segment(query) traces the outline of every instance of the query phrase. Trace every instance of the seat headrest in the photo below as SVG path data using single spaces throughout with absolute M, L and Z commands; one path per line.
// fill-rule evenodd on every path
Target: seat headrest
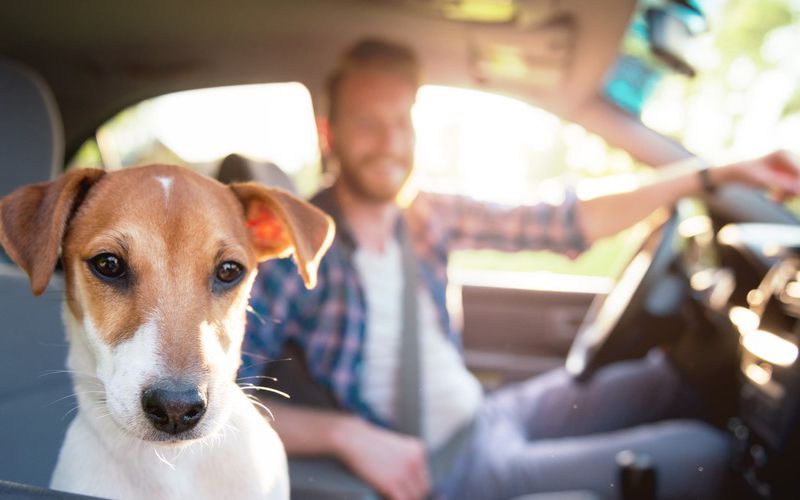
M 22 185 L 49 180 L 59 173 L 63 165 L 64 145 L 63 128 L 59 112 L 51 91 L 42 78 L 27 67 L 5 58 L 0 58 L 0 131 L 0 197 Z
M 281 188 L 293 194 L 297 194 L 297 189 L 292 179 L 281 169 L 273 163 L 269 162 L 255 162 L 235 153 L 225 157 L 220 164 L 216 176 L 217 180 L 226 184 L 237 182 L 257 181 L 268 186 Z
M 55 101 L 49 88 L 41 77 L 25 66 L 0 56 L 0 198 L 22 185 L 49 180 L 59 173 L 63 164 L 64 144 L 62 123 Z M 0 246 L 0 264 L 5 265 L 9 260 Z

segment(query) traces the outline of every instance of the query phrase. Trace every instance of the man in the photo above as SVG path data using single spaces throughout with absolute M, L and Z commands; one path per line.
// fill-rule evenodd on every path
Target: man
M 396 197 L 411 172 L 415 137 L 410 114 L 420 80 L 416 56 L 405 47 L 378 40 L 365 40 L 355 45 L 343 57 L 329 81 L 329 122 L 322 130 L 338 169 L 337 182 L 312 200 L 336 219 L 337 237 L 319 269 L 318 287 L 305 291 L 288 258 L 264 264 L 253 290 L 252 305 L 260 319 L 249 322 L 242 376 L 261 376 L 267 360 L 277 359 L 290 342 L 302 349 L 313 379 L 332 394 L 342 411 L 327 411 L 271 402 L 275 426 L 291 456 L 335 456 L 384 496 L 395 499 L 419 499 L 433 492 L 452 498 L 507 498 L 531 492 L 582 489 L 613 494 L 616 475 L 615 453 L 630 448 L 650 454 L 658 470 L 660 495 L 689 498 L 713 497 L 725 467 L 727 444 L 722 434 L 697 422 L 676 422 L 625 429 L 661 419 L 692 415 L 693 398 L 669 363 L 659 355 L 602 369 L 585 387 L 572 383 L 561 369 L 485 397 L 461 359 L 457 336 L 450 326 L 445 305 L 447 255 L 453 248 L 490 247 L 512 251 L 527 248 L 548 248 L 573 256 L 596 240 L 626 228 L 659 208 L 702 189 L 699 161 L 665 169 L 662 180 L 631 191 L 581 201 L 569 192 L 561 205 L 503 208 L 458 197 L 420 193 L 407 211 L 398 206 Z M 400 433 L 406 401 L 402 395 L 404 318 L 404 260 L 413 253 L 419 349 L 421 434 Z M 776 189 L 780 197 L 799 193 L 798 162 L 783 152 L 754 161 L 710 168 L 702 174 L 715 185 L 734 181 Z M 432 478 L 427 455 L 448 447 L 460 441 L 446 469 Z

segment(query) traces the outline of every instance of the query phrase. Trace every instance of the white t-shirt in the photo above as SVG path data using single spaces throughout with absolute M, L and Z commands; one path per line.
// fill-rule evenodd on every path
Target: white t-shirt
M 365 292 L 367 309 L 366 343 L 364 353 L 364 368 L 361 375 L 362 395 L 365 401 L 378 416 L 390 421 L 394 419 L 400 354 L 400 336 L 402 321 L 403 281 L 401 249 L 397 241 L 392 240 L 382 254 L 358 248 L 354 255 L 354 262 Z M 430 292 L 421 284 L 419 291 L 418 319 L 419 323 L 423 416 L 423 437 L 430 448 L 436 449 L 474 417 L 484 395 L 479 382 L 466 368 L 458 351 L 442 332 Z

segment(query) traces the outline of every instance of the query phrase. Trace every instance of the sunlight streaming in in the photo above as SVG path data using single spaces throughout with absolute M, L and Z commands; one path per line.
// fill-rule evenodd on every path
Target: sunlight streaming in
M 270 160 L 289 173 L 297 171 L 305 165 L 318 161 L 319 155 L 316 140 L 316 129 L 310 94 L 303 85 L 295 83 L 248 85 L 197 90 L 168 95 L 154 100 L 152 113 L 157 136 L 165 145 L 188 162 L 212 161 L 233 152 L 258 160 Z

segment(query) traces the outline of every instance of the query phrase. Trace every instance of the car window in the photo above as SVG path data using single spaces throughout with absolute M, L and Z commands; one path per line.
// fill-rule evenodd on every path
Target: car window
M 693 39 L 684 52 L 696 75 L 692 77 L 668 68 L 664 62 L 655 59 L 647 42 L 648 27 L 643 14 L 653 2 L 643 2 L 625 38 L 617 65 L 609 74 L 605 91 L 610 99 L 639 117 L 645 125 L 680 142 L 694 153 L 716 162 L 752 157 L 780 148 L 800 153 L 797 132 L 800 128 L 800 64 L 796 55 L 800 49 L 800 3 L 796 0 L 765 0 L 757 2 L 738 0 L 707 0 L 698 2 L 708 19 L 708 29 Z M 800 200 L 791 200 L 788 206 L 800 216 Z
M 124 110 L 99 127 L 94 137 L 85 143 L 71 161 L 69 166 L 91 166 L 113 169 L 152 163 L 170 163 L 183 165 L 213 176 L 221 160 L 230 153 L 240 154 L 254 161 L 274 163 L 293 178 L 300 192 L 307 195 L 316 190 L 320 160 L 315 121 L 310 93 L 301 83 L 276 83 L 222 87 L 179 92 L 147 100 Z
M 611 146 L 601 137 L 546 111 L 518 100 L 485 92 L 426 85 L 420 90 L 414 112 L 417 141 L 415 183 L 422 189 L 460 193 L 484 200 L 511 205 L 541 200 L 555 202 L 563 193 L 563 187 L 575 188 L 581 180 L 633 173 L 647 168 L 622 150 Z M 534 251 L 511 254 L 488 250 L 456 252 L 451 261 L 451 274 L 463 273 L 480 279 L 482 271 L 525 273 L 536 272 L 535 282 L 545 283 L 548 273 L 603 277 L 615 277 L 640 242 L 633 232 L 627 231 L 603 240 L 574 260 L 551 252 Z
M 602 138 L 543 110 L 514 99 L 485 92 L 436 86 L 422 87 L 412 114 L 417 132 L 416 167 L 412 183 L 419 189 L 460 193 L 480 199 L 509 205 L 557 200 L 563 193 L 562 185 L 575 185 L 580 179 L 630 173 L 645 168 L 624 151 L 610 147 Z M 300 193 L 308 197 L 320 186 L 320 158 L 310 94 L 300 83 L 225 87 L 176 93 L 152 99 L 126 109 L 99 128 L 94 138 L 86 142 L 70 163 L 77 166 L 101 166 L 111 169 L 157 162 L 178 163 L 213 176 L 222 157 L 235 152 L 257 161 L 271 161 L 284 170 L 299 186 Z M 511 255 L 493 251 L 464 251 L 454 254 L 451 269 L 455 274 L 487 272 L 537 273 L 540 284 L 547 273 L 614 277 L 627 260 L 625 249 L 635 249 L 639 241 L 627 232 L 600 242 L 574 261 L 550 252 L 522 252 Z

